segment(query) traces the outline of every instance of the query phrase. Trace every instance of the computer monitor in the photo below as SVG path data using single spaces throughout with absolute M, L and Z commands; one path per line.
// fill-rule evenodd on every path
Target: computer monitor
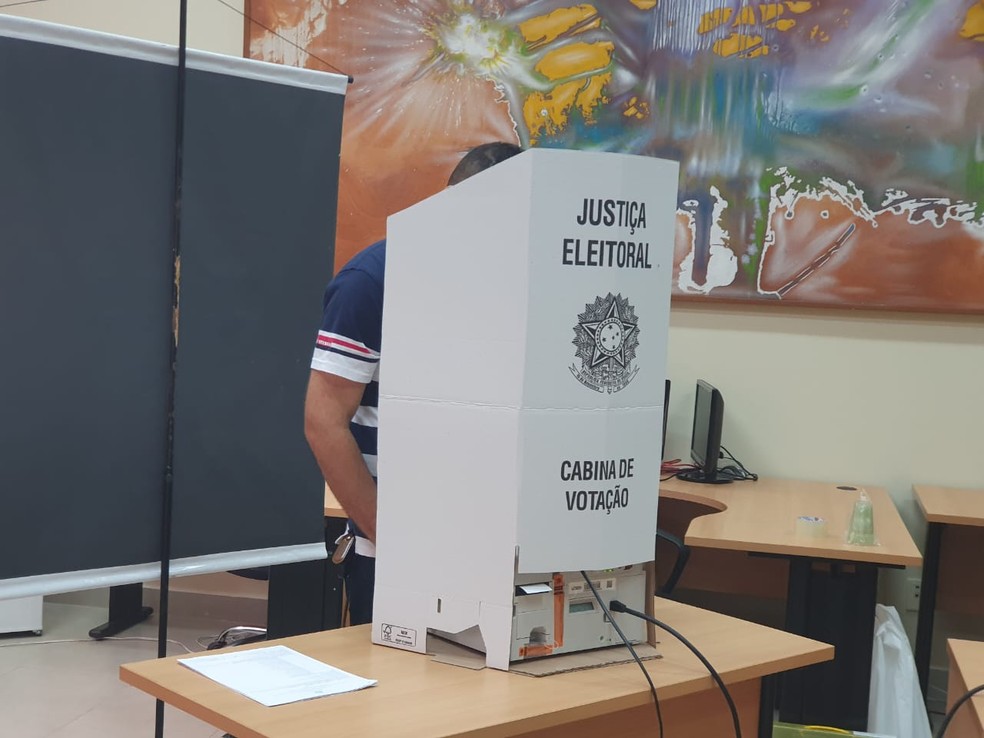
M 698 468 L 678 474 L 679 478 L 687 481 L 712 484 L 728 483 L 733 480 L 729 477 L 722 477 L 717 474 L 717 464 L 721 454 L 721 443 L 724 409 L 724 402 L 721 393 L 706 381 L 698 380 L 696 384 L 695 405 L 691 449 L 691 457 Z

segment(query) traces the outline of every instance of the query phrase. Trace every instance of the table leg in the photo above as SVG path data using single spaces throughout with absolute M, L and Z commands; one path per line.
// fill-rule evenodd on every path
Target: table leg
M 877 568 L 872 565 L 830 562 L 818 565 L 809 559 L 792 559 L 787 604 L 787 630 L 817 640 L 834 644 L 835 660 L 791 672 L 781 683 L 780 718 L 785 721 L 806 724 L 820 724 L 851 730 L 866 730 L 867 722 L 874 626 L 874 614 L 877 596 Z
M 812 560 L 803 558 L 791 558 L 789 564 L 785 619 L 785 631 L 806 637 L 808 630 L 808 615 L 810 608 L 810 580 Z M 804 669 L 798 669 L 783 674 L 778 689 L 778 701 L 780 712 L 780 719 L 789 722 L 804 723 Z
M 917 673 L 924 700 L 927 696 L 929 671 L 932 648 L 933 631 L 938 584 L 940 555 L 943 532 L 945 523 L 929 523 L 927 530 L 921 581 L 919 610 L 915 648 L 915 661 Z
M 91 638 L 98 640 L 113 636 L 147 619 L 153 612 L 153 608 L 143 605 L 142 599 L 143 593 L 141 582 L 136 584 L 119 585 L 110 587 L 109 614 L 107 622 L 93 628 L 88 632 Z
M 777 675 L 767 675 L 762 678 L 761 683 L 757 738 L 771 738 L 773 733 L 774 715 L 777 702 Z

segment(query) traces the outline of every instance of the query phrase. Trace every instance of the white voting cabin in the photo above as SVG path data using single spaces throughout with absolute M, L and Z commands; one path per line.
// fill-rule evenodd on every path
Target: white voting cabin
M 372 641 L 424 653 L 429 635 L 438 634 L 485 652 L 487 665 L 506 670 L 512 661 L 621 643 L 580 574 L 584 569 L 603 597 L 648 610 L 645 564 L 654 558 L 667 338 L 678 171 L 677 162 L 611 153 L 534 149 L 520 154 L 389 218 L 380 386 L 378 538 Z M 618 624 L 635 642 L 647 639 L 643 622 L 616 614 Z

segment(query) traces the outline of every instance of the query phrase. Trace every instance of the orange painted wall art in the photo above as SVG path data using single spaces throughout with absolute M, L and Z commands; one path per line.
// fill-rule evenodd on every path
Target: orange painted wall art
M 327 70 L 326 64 L 352 75 L 345 112 L 337 242 L 338 263 L 385 234 L 385 217 L 441 189 L 458 158 L 472 146 L 496 139 L 541 146 L 617 151 L 678 159 L 681 166 L 673 294 L 695 298 L 956 312 L 984 312 L 984 0 L 794 0 L 763 2 L 712 0 L 614 0 L 578 3 L 550 0 L 248 0 L 247 53 L 255 58 Z M 275 155 L 275 140 L 262 145 Z

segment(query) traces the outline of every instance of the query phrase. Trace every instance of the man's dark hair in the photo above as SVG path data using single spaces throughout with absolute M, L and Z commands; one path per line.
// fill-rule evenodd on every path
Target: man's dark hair
M 481 144 L 470 150 L 461 160 L 452 172 L 448 181 L 448 185 L 454 185 L 523 151 L 521 147 L 512 143 L 500 142 Z

